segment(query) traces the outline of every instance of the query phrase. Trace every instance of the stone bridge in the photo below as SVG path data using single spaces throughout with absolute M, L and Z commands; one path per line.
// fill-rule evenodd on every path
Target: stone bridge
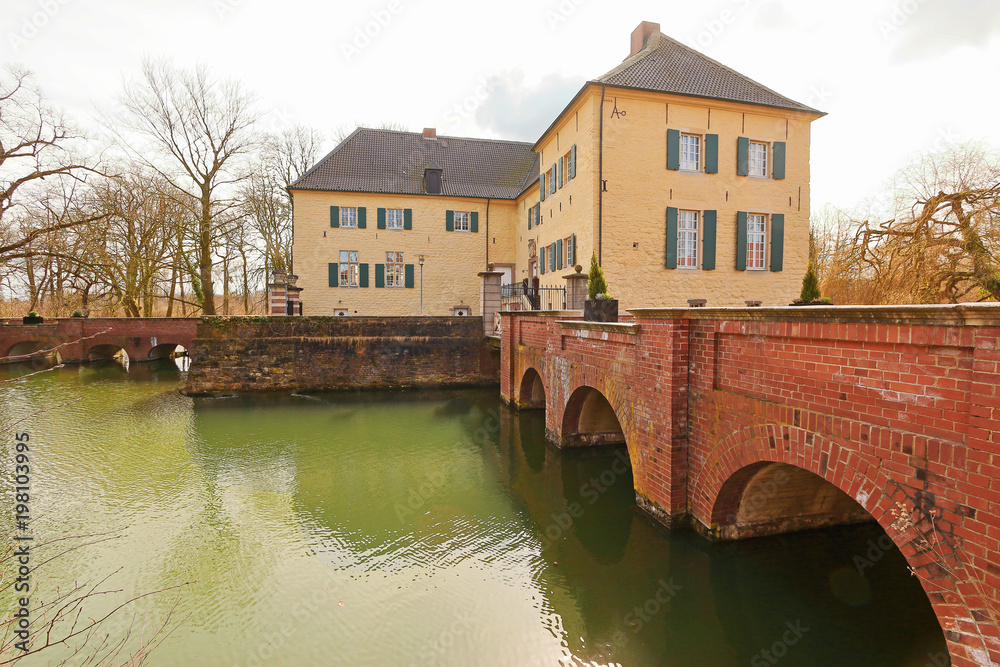
M 20 319 L 0 321 L 0 359 L 13 362 L 22 361 L 43 350 L 53 350 L 63 363 L 77 363 L 93 359 L 111 358 L 124 351 L 133 363 L 153 360 L 170 356 L 179 345 L 190 351 L 201 318 L 56 318 L 37 325 L 24 325 Z
M 503 313 L 501 325 L 501 390 L 505 402 L 520 409 L 544 408 L 547 438 L 562 447 L 625 443 L 632 463 L 638 505 L 667 525 L 690 525 L 712 539 L 736 539 L 875 519 L 899 548 L 933 604 L 956 667 L 1000 664 L 1000 345 L 1000 306 L 978 305 L 938 306 L 632 310 L 628 323 L 604 324 L 579 321 L 579 312 Z

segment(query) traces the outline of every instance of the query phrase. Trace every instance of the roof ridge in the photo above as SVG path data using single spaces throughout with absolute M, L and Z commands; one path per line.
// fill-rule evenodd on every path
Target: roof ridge
M 684 43 L 657 30 L 650 37 L 642 49 L 624 60 L 621 64 L 592 81 L 599 84 L 654 90 L 662 92 L 683 94 L 770 106 L 825 115 L 823 112 L 796 101 L 770 88 Z M 670 84 L 654 83 L 647 86 L 639 83 L 622 82 L 622 79 L 639 78 L 649 75 L 648 69 L 665 71 L 664 64 L 669 65 L 671 56 L 675 59 L 686 55 L 696 59 L 692 64 L 700 63 L 703 67 L 709 65 L 732 77 L 742 85 L 754 89 L 760 94 L 773 97 L 772 104 L 762 100 L 743 99 L 739 96 L 716 96 L 703 89 L 701 92 L 679 90 L 671 90 Z M 626 71 L 637 66 L 669 45 L 676 51 L 665 51 L 655 60 L 651 61 L 645 72 L 641 67 L 626 75 Z
M 781 94 L 765 85 L 699 51 L 665 34 L 661 34 L 662 37 L 687 50 L 734 74 L 747 81 L 762 88 L 778 97 L 787 101 L 793 104 L 818 113 L 823 113 L 810 107 Z
M 660 42 L 660 37 L 665 37 L 662 32 L 656 31 L 647 41 L 643 48 L 636 53 L 629 56 L 618 65 L 599 77 L 593 80 L 601 83 L 606 78 L 618 73 L 649 56 L 654 51 L 659 48 Z
M 437 135 L 436 140 L 444 139 L 481 142 L 488 142 L 510 144 L 533 145 L 534 142 L 508 139 L 477 137 L 467 137 L 451 135 Z M 423 137 L 422 133 L 413 131 L 376 128 L 359 127 L 354 131 L 363 130 L 374 132 L 402 134 L 417 137 Z
M 293 182 L 288 185 L 287 189 L 291 189 L 300 182 L 310 175 L 322 165 L 327 160 L 339 151 L 343 147 L 363 128 L 357 127 L 328 153 L 309 169 Z

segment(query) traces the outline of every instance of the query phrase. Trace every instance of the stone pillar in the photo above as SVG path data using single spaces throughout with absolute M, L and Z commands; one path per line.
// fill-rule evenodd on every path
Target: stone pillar
M 587 291 L 588 275 L 582 272 L 582 267 L 578 265 L 576 273 L 564 276 L 562 277 L 567 281 L 566 310 L 584 310 L 584 302 L 587 298 Z
M 504 272 L 486 271 L 478 273 L 482 281 L 481 302 L 484 335 L 490 336 L 494 334 L 496 325 L 495 318 L 501 307 L 501 280 Z
M 286 298 L 289 306 L 287 314 L 291 316 L 301 315 L 301 292 L 303 288 L 296 286 L 298 275 L 289 274 L 286 278 Z
M 286 273 L 279 271 L 272 271 L 272 281 L 268 285 L 268 291 L 269 315 L 276 316 L 286 316 L 288 297 L 286 279 Z

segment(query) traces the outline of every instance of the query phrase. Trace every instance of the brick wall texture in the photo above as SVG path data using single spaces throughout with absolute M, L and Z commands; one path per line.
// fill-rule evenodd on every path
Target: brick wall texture
M 0 357 L 8 357 L 15 346 L 33 343 L 45 349 L 58 347 L 58 352 L 62 361 L 73 363 L 87 360 L 91 351 L 99 347 L 103 350 L 118 348 L 125 350 L 133 362 L 145 361 L 173 345 L 179 345 L 190 351 L 200 318 L 52 318 L 39 325 L 23 325 L 20 319 L 0 320 Z
M 615 409 L 629 447 L 639 505 L 668 524 L 691 523 L 709 535 L 719 535 L 720 507 L 730 506 L 741 491 L 739 472 L 764 462 L 789 464 L 819 476 L 853 498 L 886 530 L 919 578 L 937 614 L 956 666 L 1000 664 L 1000 429 L 1000 309 L 993 305 L 933 307 L 632 310 L 634 323 L 608 325 L 571 321 L 567 314 L 503 314 L 501 392 L 506 402 L 518 406 L 524 375 L 534 368 L 544 385 L 547 435 L 555 442 L 578 427 L 566 406 L 575 391 L 599 390 Z

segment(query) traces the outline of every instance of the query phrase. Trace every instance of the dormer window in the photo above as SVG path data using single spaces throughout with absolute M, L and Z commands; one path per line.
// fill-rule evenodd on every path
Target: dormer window
M 425 169 L 425 189 L 428 194 L 442 194 L 442 169 Z

